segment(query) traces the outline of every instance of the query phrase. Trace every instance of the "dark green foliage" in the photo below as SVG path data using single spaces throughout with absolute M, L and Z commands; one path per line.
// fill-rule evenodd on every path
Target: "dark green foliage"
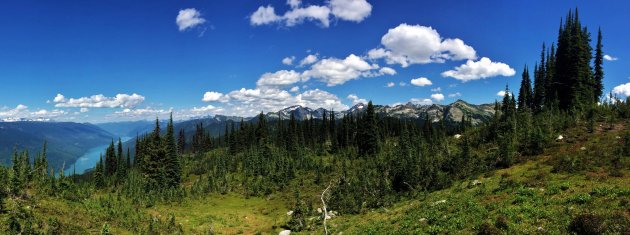
M 9 195 L 7 189 L 8 181 L 9 177 L 8 172 L 4 167 L 0 167 L 0 214 L 6 213 L 5 212 L 5 208 L 4 201 L 8 196 Z
M 160 135 L 160 127 L 159 122 L 157 119 L 155 128 L 148 138 L 146 139 L 146 143 L 143 143 L 143 156 L 142 171 L 147 190 L 156 190 L 162 188 L 165 182 L 164 165 L 165 167 L 166 153 L 165 148 L 163 148 L 163 141 Z
M 303 230 L 306 228 L 307 224 L 307 219 L 309 208 L 307 208 L 306 204 L 300 197 L 300 195 L 297 191 L 295 194 L 295 204 L 293 208 L 290 220 L 287 223 L 287 227 L 292 231 L 298 232 Z
M 100 234 L 103 235 L 111 235 L 112 233 L 110 232 L 110 228 L 108 223 L 105 223 L 102 228 Z
M 522 78 L 518 99 L 518 107 L 519 111 L 530 111 L 533 105 L 533 101 L 534 97 L 532 92 L 531 81 L 529 73 L 527 66 L 525 66 L 525 68 L 522 74 Z
M 592 49 L 590 45 L 590 34 L 586 28 L 582 26 L 578 16 L 578 9 L 573 12 L 569 12 L 564 22 L 560 29 L 558 39 L 558 47 L 556 53 L 555 71 L 553 85 L 557 94 L 559 108 L 563 110 L 580 110 L 596 102 L 595 97 L 599 91 L 595 90 L 593 76 L 593 72 L 590 65 L 592 56 Z
M 500 229 L 499 229 L 492 224 L 490 223 L 484 222 L 486 223 L 481 224 L 477 232 L 477 235 L 499 235 L 503 234 Z
M 506 216 L 502 215 L 500 216 L 498 216 L 495 222 L 496 229 L 497 228 L 506 231 L 509 229 L 509 224 L 507 219 Z
M 516 151 L 515 140 L 516 142 L 516 133 L 517 121 L 516 106 L 513 94 L 511 94 L 508 87 L 506 85 L 505 95 L 501 107 L 501 114 L 498 139 L 499 143 L 499 155 L 498 166 L 503 167 L 508 167 L 513 164 Z
M 177 146 L 180 155 L 184 154 L 185 150 L 187 146 L 186 145 L 186 136 L 185 131 L 184 129 L 180 129 L 178 136 L 177 143 L 178 143 Z
M 164 168 L 167 182 L 165 183 L 169 187 L 177 187 L 181 182 L 181 167 L 180 158 L 178 153 L 177 144 L 175 138 L 172 115 L 167 126 L 167 132 L 164 138 L 166 155 L 165 164 Z
M 598 30 L 597 42 L 595 52 L 594 65 L 593 84 L 594 94 L 594 99 L 597 101 L 602 96 L 603 86 L 604 71 L 603 70 L 603 56 L 602 46 L 603 48 L 602 41 L 602 36 L 601 29 Z
M 112 140 L 109 146 L 106 150 L 105 159 L 105 175 L 108 176 L 112 176 L 117 173 L 119 161 L 115 151 L 115 146 L 113 140 Z
M 539 113 L 543 109 L 545 102 L 547 98 L 546 90 L 547 80 L 547 69 L 545 53 L 547 53 L 545 48 L 545 44 L 543 43 L 542 47 L 540 64 L 537 66 L 535 66 L 533 96 L 532 103 L 531 107 L 535 113 Z
M 104 173 L 104 169 L 102 156 L 101 154 L 99 161 L 96 166 L 94 171 L 93 174 L 95 185 L 97 188 L 101 188 L 105 186 Z
M 605 230 L 604 223 L 604 218 L 601 216 L 589 213 L 584 213 L 576 216 L 570 223 L 568 229 L 569 232 L 582 235 L 594 235 L 603 234 Z
M 377 119 L 372 102 L 370 101 L 367 106 L 365 114 L 360 120 L 358 136 L 358 140 L 359 144 L 358 148 L 360 156 L 366 156 L 373 155 L 377 153 L 379 149 L 379 132 L 377 124 Z

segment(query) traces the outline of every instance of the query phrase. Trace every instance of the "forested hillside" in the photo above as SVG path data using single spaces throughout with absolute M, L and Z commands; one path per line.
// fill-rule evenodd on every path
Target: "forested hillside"
M 105 131 L 94 125 L 90 124 L 66 122 L 0 122 L 0 163 L 4 165 L 10 165 L 12 155 L 14 151 L 29 151 L 32 157 L 42 152 L 42 145 L 47 141 L 47 154 L 49 155 L 50 165 L 58 169 L 64 165 L 68 166 L 90 149 L 102 145 L 106 144 L 114 137 L 109 132 Z
M 590 45 L 590 33 L 580 22 L 577 11 L 569 13 L 563 21 L 556 43 L 542 47 L 540 62 L 523 71 L 517 97 L 508 86 L 501 101 L 495 102 L 487 120 L 475 121 L 481 108 L 462 102 L 454 104 L 461 119 L 456 125 L 422 112 L 415 119 L 380 115 L 376 106 L 369 101 L 364 111 L 342 113 L 323 111 L 321 120 L 311 117 L 300 120 L 291 112 L 287 118 L 272 120 L 262 113 L 253 121 L 225 122 L 218 136 L 213 135 L 206 124 L 196 123 L 193 130 L 178 127 L 171 118 L 165 126 L 156 121 L 152 132 L 141 135 L 135 140 L 135 153 L 125 148 L 121 142 L 111 144 L 94 170 L 85 174 L 55 177 L 46 155 L 41 155 L 31 164 L 28 152 L 14 154 L 11 168 L 0 167 L 1 230 L 8 234 L 266 234 L 289 230 L 293 233 L 316 234 L 442 234 L 446 233 L 483 234 L 629 234 L 630 223 L 628 196 L 630 192 L 630 101 L 602 95 L 603 65 L 602 34 L 599 30 L 594 51 Z

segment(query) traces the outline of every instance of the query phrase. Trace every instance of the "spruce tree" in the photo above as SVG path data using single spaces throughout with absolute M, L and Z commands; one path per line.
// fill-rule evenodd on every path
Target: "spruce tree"
M 126 174 L 128 166 L 127 163 L 126 158 L 123 154 L 123 152 L 122 141 L 120 137 L 117 146 L 117 174 L 120 179 L 122 179 Z
M 557 97 L 558 94 L 555 88 L 558 84 L 555 77 L 556 57 L 555 43 L 552 43 L 551 47 L 547 53 L 547 59 L 545 65 L 545 69 L 544 92 L 545 95 L 543 103 L 544 107 L 547 109 L 554 106 L 557 106 L 558 102 Z
M 530 110 L 532 103 L 532 93 L 531 82 L 528 69 L 526 65 L 525 67 L 522 74 L 522 79 L 520 88 L 519 92 L 518 103 L 518 107 L 519 111 Z
M 180 155 L 184 153 L 186 146 L 186 139 L 185 132 L 184 128 L 181 128 L 179 132 L 178 139 L 178 146 L 179 153 Z
M 105 159 L 105 174 L 106 176 L 110 176 L 114 175 L 117 171 L 118 167 L 118 160 L 116 154 L 114 145 L 114 141 L 112 140 L 109 146 L 106 150 Z
M 155 127 L 149 138 L 147 140 L 147 145 L 143 147 L 145 148 L 143 154 L 145 154 L 143 165 L 143 176 L 145 180 L 147 190 L 155 190 L 160 188 L 164 185 L 165 181 L 164 167 L 165 167 L 166 152 L 163 146 L 162 139 L 160 135 L 160 128 L 159 121 L 160 120 L 156 119 Z
M 177 144 L 175 139 L 173 119 L 171 114 L 170 119 L 167 125 L 167 130 L 166 135 L 164 141 L 166 150 L 166 165 L 164 166 L 167 183 L 168 187 L 174 187 L 178 186 L 181 182 L 181 167 L 177 149 Z
M 603 91 L 603 80 L 604 76 L 603 65 L 602 36 L 601 29 L 599 29 L 598 32 L 596 49 L 594 61 L 594 73 L 593 77 L 594 101 L 598 101 L 602 95 Z
M 16 196 L 21 195 L 23 188 L 23 186 L 24 176 L 20 174 L 22 173 L 21 166 L 22 163 L 18 154 L 17 150 L 14 150 L 13 156 L 12 159 L 12 169 L 10 181 L 10 191 L 12 195 Z
M 360 156 L 367 156 L 377 154 L 379 147 L 378 139 L 379 133 L 376 116 L 373 104 L 370 100 L 367 106 L 365 115 L 362 118 L 361 123 L 359 127 L 359 137 L 358 141 L 359 153 Z
M 95 183 L 97 188 L 100 188 L 104 186 L 105 184 L 103 172 L 104 171 L 103 164 L 103 160 L 102 153 L 96 166 L 93 174 L 94 180 Z
M 576 8 L 575 12 L 569 12 L 566 18 L 566 22 L 562 25 L 559 32 L 555 73 L 555 89 L 559 103 L 560 110 L 581 110 L 595 102 L 593 97 L 597 94 L 593 88 L 592 78 L 593 74 L 590 66 L 592 55 L 592 49 L 590 45 L 590 34 L 586 28 L 582 26 L 578 16 L 578 11 Z
M 540 112 L 544 105 L 545 99 L 546 93 L 545 95 L 546 75 L 546 62 L 545 53 L 547 53 L 545 47 L 544 42 L 542 46 L 541 56 L 541 60 L 539 66 L 536 66 L 534 77 L 533 99 L 532 100 L 532 108 L 534 112 Z

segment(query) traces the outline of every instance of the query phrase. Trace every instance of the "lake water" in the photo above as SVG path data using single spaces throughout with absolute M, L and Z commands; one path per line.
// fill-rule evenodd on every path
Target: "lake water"
M 87 152 L 76 160 L 74 164 L 69 166 L 69 168 L 64 171 L 65 176 L 72 175 L 76 169 L 76 174 L 81 174 L 90 169 L 95 167 L 100 158 L 101 154 L 103 154 L 103 158 L 106 150 L 109 146 L 109 143 L 105 145 L 99 146 L 88 150 Z M 125 142 L 131 139 L 130 137 L 123 137 L 121 141 Z M 126 149 L 124 152 L 126 153 Z

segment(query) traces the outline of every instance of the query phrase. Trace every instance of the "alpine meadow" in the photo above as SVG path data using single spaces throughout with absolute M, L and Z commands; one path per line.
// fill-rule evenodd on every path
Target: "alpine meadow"
M 2 2 L 0 18 L 0 91 L 0 234 L 338 234 L 630 234 L 630 85 L 628 32 L 630 1 L 492 1 L 276 0 L 252 1 L 30 1 Z

